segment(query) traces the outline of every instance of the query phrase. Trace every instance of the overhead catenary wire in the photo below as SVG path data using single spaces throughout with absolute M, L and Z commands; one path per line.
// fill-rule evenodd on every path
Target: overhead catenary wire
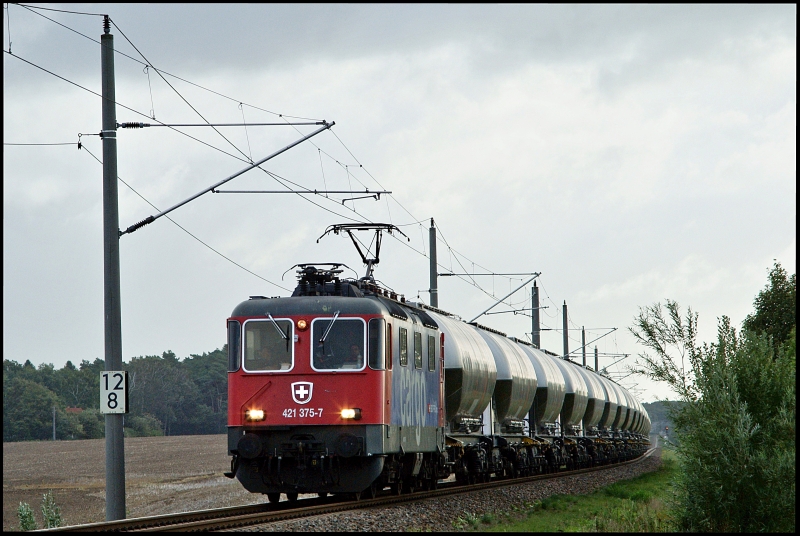
M 31 10 L 36 9 L 73 14 L 93 16 L 106 16 L 107 14 L 100 13 L 96 13 L 80 12 L 74 11 L 49 8 L 18 3 L 9 3 L 12 5 L 16 5 Z
M 318 121 L 318 119 L 297 116 L 275 112 L 250 104 L 241 101 L 205 87 L 163 70 L 160 70 L 161 73 L 221 97 L 238 103 L 241 102 L 246 106 L 283 118 L 299 119 L 309 121 Z M 42 14 L 32 10 L 31 8 L 55 11 L 62 11 L 57 10 L 20 4 L 14 4 L 27 9 L 33 13 L 50 21 L 95 43 L 101 46 L 101 42 L 94 38 L 80 32 Z M 148 66 L 148 64 L 121 51 L 115 49 L 114 53 L 118 54 L 142 65 Z M 95 15 L 104 16 L 101 13 Z
M 204 246 L 231 263 L 262 280 L 285 291 L 291 290 L 271 281 L 245 267 L 219 251 L 176 222 L 176 221 L 168 216 L 164 216 L 175 225 Z M 154 209 L 158 211 L 158 208 L 135 189 L 121 178 L 117 175 L 117 179 L 139 197 Z M 84 145 L 83 149 L 102 165 L 102 161 L 89 150 Z
M 77 83 L 23 58 L 17 54 L 12 54 L 4 50 L 5 53 L 47 73 L 94 95 L 102 99 L 102 95 Z M 248 162 L 247 158 L 241 158 L 237 156 L 197 138 L 174 128 L 170 127 L 177 132 L 185 136 L 206 146 L 243 162 Z M 150 118 L 146 114 L 123 104 L 118 101 L 114 101 L 116 105 L 131 111 L 135 113 Z
M 297 116 L 293 116 L 270 111 L 260 107 L 248 104 L 233 98 L 200 85 L 189 81 L 168 72 L 153 67 L 159 74 L 163 78 L 162 72 L 166 75 L 170 76 L 204 90 L 208 91 L 217 95 L 224 98 L 231 100 L 240 104 L 246 105 L 251 107 L 280 117 L 286 121 L 286 118 L 307 119 L 307 118 Z M 366 174 L 377 184 L 382 188 L 384 188 L 382 184 L 366 169 L 363 166 L 359 160 L 335 132 L 331 131 L 342 146 L 358 164 L 359 168 L 363 169 Z M 149 61 L 144 56 L 133 44 L 119 27 L 116 23 L 114 23 L 115 27 L 120 30 L 120 32 L 123 36 L 137 51 L 146 61 L 147 63 L 142 62 L 139 60 L 130 56 L 119 51 L 115 51 L 115 53 L 118 53 L 130 59 L 146 66 L 149 66 Z M 33 11 L 35 13 L 49 20 L 94 42 L 99 44 L 99 41 L 79 32 L 43 15 L 40 13 Z M 217 150 L 229 155 L 230 156 L 235 156 L 221 149 L 214 147 L 207 143 L 192 137 L 185 133 L 181 133 L 188 136 L 191 138 Z M 472 285 L 481 290 L 489 296 L 494 297 L 494 294 L 486 292 L 476 281 L 472 280 Z M 414 216 L 400 203 L 392 195 L 392 200 L 396 202 L 403 210 L 413 218 Z M 336 159 L 329 155 L 324 151 L 321 150 L 321 148 L 317 147 L 320 152 L 325 154 L 331 158 L 338 164 L 344 167 L 345 165 L 340 162 Z M 388 204 L 389 202 L 388 196 L 386 200 L 387 206 L 387 212 L 388 212 L 390 221 L 392 221 L 391 210 Z M 427 256 L 424 251 L 415 250 L 423 256 L 427 258 Z M 455 251 L 448 245 L 445 240 L 445 243 L 450 250 Z M 237 148 L 238 151 L 244 156 L 246 156 L 242 151 Z M 135 112 L 141 115 L 147 115 L 140 112 Z M 460 255 L 466 258 L 464 255 L 456 251 Z M 345 168 L 349 175 L 349 170 Z M 28 6 L 20 5 L 23 7 L 27 7 Z M 359 179 L 359 183 L 363 184 Z M 407 247 L 409 245 L 404 243 Z M 58 10 L 52 10 L 55 11 L 60 11 Z M 124 107 L 126 106 L 119 104 Z M 357 213 L 359 211 L 354 211 Z M 175 90 L 179 95 L 179 93 Z
M 247 104 L 237 100 L 215 91 L 209 89 L 199 85 L 167 72 L 163 70 L 163 75 L 160 69 L 153 67 L 159 74 L 163 80 L 165 74 L 187 83 L 220 96 L 221 97 L 237 102 L 240 104 L 249 106 L 256 109 L 279 116 L 286 122 L 286 118 L 300 118 L 295 116 L 289 116 L 284 114 L 280 114 L 253 105 Z M 383 188 L 382 184 L 364 167 L 359 160 L 347 146 L 339 136 L 333 131 L 331 131 L 342 146 L 358 164 L 359 169 L 361 169 L 377 184 Z M 123 36 L 137 51 L 141 56 L 145 59 L 146 63 L 142 63 L 142 62 L 123 53 L 116 51 L 116 53 L 119 53 L 125 56 L 146 66 L 152 66 L 147 59 L 133 44 L 115 22 L 115 26 L 120 32 Z M 353 178 L 363 185 L 363 183 L 356 176 L 351 173 L 347 164 L 343 164 L 338 160 L 329 155 L 324 150 L 323 152 L 321 148 L 317 147 L 320 153 L 325 153 L 328 157 L 332 158 L 335 162 L 344 168 L 347 175 L 348 179 Z M 447 245 L 448 249 L 451 253 L 451 258 L 454 253 L 456 257 L 456 262 L 463 267 L 463 265 L 459 257 L 469 260 L 466 256 L 459 252 L 455 250 L 448 244 L 446 240 L 442 241 Z M 493 292 L 489 292 L 482 288 L 479 283 L 475 280 L 471 278 L 471 281 L 464 280 L 469 283 L 473 286 L 488 296 L 495 297 Z M 199 141 L 205 145 L 208 146 L 235 158 L 242 160 L 244 160 L 240 158 L 235 156 L 228 152 L 188 135 L 188 134 L 181 132 L 183 134 L 195 140 L 195 141 Z M 406 243 L 401 241 L 404 246 L 408 247 L 421 255 L 427 259 L 428 255 L 423 246 L 423 250 L 421 251 Z M 414 217 L 411 213 L 403 204 L 399 202 L 395 196 L 391 196 L 393 201 L 399 205 L 401 209 L 405 211 L 409 216 Z M 391 209 L 389 205 L 389 195 L 386 199 L 387 207 L 387 212 L 388 212 L 390 221 L 392 220 Z M 234 148 L 245 157 L 244 161 L 247 161 L 247 156 L 239 149 L 235 145 L 231 143 Z M 313 203 L 326 211 L 337 214 L 336 213 L 316 203 Z M 52 21 L 72 31 L 76 31 L 61 24 L 56 21 Z M 90 39 L 95 42 L 97 41 L 88 37 L 84 35 L 79 32 L 75 32 L 78 34 Z M 422 220 L 418 220 L 410 224 L 399 224 L 402 225 L 413 225 Z M 356 214 L 361 215 L 355 207 L 352 209 Z M 173 86 L 173 90 L 180 96 L 180 94 Z M 147 115 L 134 110 L 132 110 L 141 115 Z M 357 221 L 351 218 L 346 218 L 351 221 Z M 194 109 L 188 101 L 186 101 L 188 105 Z M 205 118 L 198 112 L 197 113 L 205 120 Z M 305 198 L 310 202 L 312 202 L 312 200 Z M 172 87 L 169 83 L 165 80 L 166 83 Z M 342 215 L 337 215 L 340 217 L 345 217 Z M 229 143 L 231 142 L 225 138 Z M 41 16 L 45 16 L 38 13 Z M 444 239 L 443 235 L 441 239 Z M 124 105 L 120 105 L 124 107 Z M 445 266 L 439 265 L 443 267 Z M 324 168 L 323 171 L 324 174 Z

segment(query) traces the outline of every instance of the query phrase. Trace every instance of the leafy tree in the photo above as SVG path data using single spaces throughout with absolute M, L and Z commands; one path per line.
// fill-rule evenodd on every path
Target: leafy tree
M 128 371 L 130 380 L 130 407 L 125 419 L 125 434 L 131 436 L 225 433 L 227 417 L 227 351 L 225 347 L 207 353 L 191 356 L 182 361 L 170 350 L 160 355 L 136 357 L 122 365 Z M 103 359 L 83 360 L 77 368 L 70 362 L 57 371 L 52 364 L 42 364 L 38 368 L 28 361 L 23 364 L 4 358 L 3 390 L 4 394 L 4 441 L 47 439 L 52 438 L 52 407 L 56 406 L 57 438 L 62 439 L 103 437 L 105 418 L 99 411 L 99 392 L 100 374 L 106 368 Z M 84 409 L 81 413 L 65 412 L 66 405 Z
M 676 484 L 677 496 L 676 513 L 680 529 L 692 531 L 795 531 L 795 459 L 796 371 L 794 330 L 778 353 L 765 334 L 746 330 L 738 335 L 726 316 L 719 320 L 717 342 L 700 346 L 696 342 L 698 316 L 689 309 L 684 318 L 676 302 L 667 300 L 664 306 L 658 304 L 641 309 L 630 330 L 634 337 L 655 355 L 641 354 L 633 371 L 667 383 L 683 404 L 672 407 L 671 415 L 679 441 L 677 449 L 681 468 Z
M 85 410 L 78 415 L 78 419 L 83 431 L 83 438 L 88 439 L 105 438 L 105 416 L 97 409 L 92 408 Z
M 126 436 L 131 437 L 158 436 L 163 436 L 163 424 L 155 417 L 149 414 L 145 414 L 140 416 L 136 415 L 131 415 L 125 418 L 125 424 Z
M 769 284 L 760 292 L 754 301 L 755 312 L 747 316 L 743 324 L 743 329 L 759 333 L 763 333 L 772 338 L 776 350 L 790 339 L 792 330 L 796 327 L 796 274 L 789 276 L 779 263 L 775 263 L 769 274 Z
M 18 377 L 12 380 L 4 391 L 3 403 L 4 407 L 4 441 L 14 441 L 37 440 L 52 438 L 52 408 L 59 405 L 57 396 L 47 388 L 32 381 Z

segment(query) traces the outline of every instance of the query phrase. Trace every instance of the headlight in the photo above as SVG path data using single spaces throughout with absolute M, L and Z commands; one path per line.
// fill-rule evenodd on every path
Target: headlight
M 298 320 L 297 325 L 299 331 L 303 331 L 307 329 L 308 325 L 306 320 L 305 319 L 302 319 Z
M 361 408 L 353 408 L 351 409 L 345 409 L 341 410 L 341 419 L 357 420 L 361 420 Z
M 265 412 L 260 409 L 251 409 L 246 411 L 246 416 L 247 420 L 252 421 L 260 421 L 264 420 L 265 416 Z

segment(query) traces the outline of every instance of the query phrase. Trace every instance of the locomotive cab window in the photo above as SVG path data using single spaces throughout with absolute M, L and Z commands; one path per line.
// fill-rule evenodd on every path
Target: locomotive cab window
M 435 371 L 436 349 L 436 338 L 430 334 L 428 337 L 428 371 Z
M 399 330 L 399 339 L 400 355 L 399 360 L 401 366 L 406 366 L 408 362 L 408 340 L 407 329 L 400 327 Z
M 359 318 L 317 318 L 312 323 L 312 369 L 317 370 L 362 370 L 365 366 L 365 321 Z
M 240 325 L 238 321 L 228 321 L 228 372 L 234 372 L 238 370 L 240 366 Z
M 422 369 L 422 334 L 418 332 L 414 332 L 414 364 L 416 369 Z
M 374 318 L 369 321 L 368 328 L 368 334 L 369 350 L 368 357 L 370 369 L 378 370 L 383 370 L 384 366 L 384 331 L 385 321 L 381 318 Z
M 293 324 L 291 320 L 285 319 L 268 319 L 264 320 L 248 320 L 244 326 L 244 370 L 250 372 L 285 371 L 293 369 Z

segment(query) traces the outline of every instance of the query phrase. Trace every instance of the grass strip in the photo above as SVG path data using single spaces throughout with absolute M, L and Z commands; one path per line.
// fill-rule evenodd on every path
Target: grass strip
M 673 532 L 668 506 L 672 493 L 671 479 L 678 468 L 674 453 L 665 449 L 662 453 L 662 465 L 657 471 L 641 475 L 633 479 L 617 482 L 586 495 L 556 495 L 532 503 L 515 506 L 509 512 L 477 514 L 466 512 L 452 523 L 455 530 L 505 532 Z

